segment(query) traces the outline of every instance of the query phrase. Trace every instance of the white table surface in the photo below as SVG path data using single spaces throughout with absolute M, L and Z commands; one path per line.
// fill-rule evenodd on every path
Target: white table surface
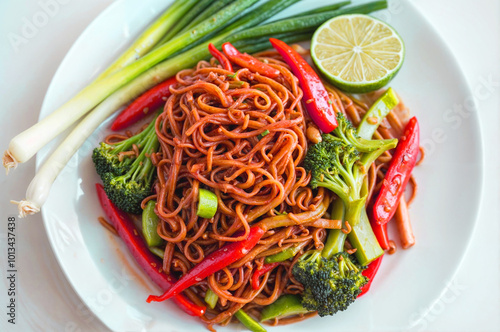
M 479 219 L 469 248 L 453 282 L 446 287 L 442 297 L 433 308 L 421 308 L 428 313 L 418 327 L 419 331 L 456 331 L 495 332 L 500 331 L 500 199 L 500 165 L 499 150 L 500 136 L 497 128 L 500 123 L 500 0 L 412 0 L 446 41 L 458 60 L 468 80 L 478 104 L 486 153 L 485 187 Z M 0 5 L 0 124 L 0 149 L 6 149 L 10 138 L 35 123 L 47 88 L 60 62 L 74 41 L 91 21 L 113 1 L 111 0 L 1 0 Z M 6 235 L 8 217 L 16 214 L 15 206 L 8 204 L 9 199 L 24 197 L 25 190 L 34 174 L 34 161 L 24 165 L 7 177 L 1 171 L 0 178 L 0 278 L 0 331 L 104 331 L 108 330 L 86 308 L 66 280 L 52 253 L 39 215 L 17 222 L 17 259 L 18 275 L 16 296 L 18 303 L 16 325 L 7 324 Z M 25 39 L 15 39 L 14 34 L 21 36 L 24 23 L 38 18 L 40 28 L 24 32 Z M 47 7 L 53 14 L 45 20 L 40 14 L 45 3 L 58 3 L 56 7 Z

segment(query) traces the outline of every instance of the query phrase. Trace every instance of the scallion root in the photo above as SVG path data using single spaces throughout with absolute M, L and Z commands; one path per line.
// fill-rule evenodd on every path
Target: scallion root
M 18 205 L 19 217 L 20 218 L 24 218 L 30 215 L 36 214 L 36 213 L 40 212 L 40 208 L 38 207 L 34 204 L 33 203 L 26 200 L 17 201 L 11 200 L 10 202 Z
M 9 172 L 12 168 L 13 169 L 17 168 L 18 164 L 17 160 L 14 158 L 9 150 L 6 150 L 4 153 L 2 161 L 3 161 L 3 166 L 6 168 L 6 172 L 7 176 Z

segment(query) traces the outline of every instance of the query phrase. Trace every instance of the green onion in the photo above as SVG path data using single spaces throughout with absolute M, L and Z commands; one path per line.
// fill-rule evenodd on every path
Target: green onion
M 204 20 L 220 10 L 230 3 L 234 1 L 235 0 L 215 0 L 217 1 L 212 1 L 212 4 L 205 10 L 203 14 L 200 15 L 195 19 L 188 25 L 181 30 L 181 32 L 184 32 L 190 29 L 198 24 Z
M 344 1 L 330 5 L 321 7 L 307 11 L 303 13 L 287 17 L 287 19 L 311 15 L 314 14 L 322 13 L 328 11 L 333 11 L 341 8 L 350 4 L 351 4 L 351 1 Z
M 155 46 L 162 37 L 196 2 L 196 0 L 176 0 L 160 17 L 143 32 L 125 52 L 98 77 L 98 79 L 102 78 L 110 74 L 115 72 L 133 62 L 147 53 Z
M 191 22 L 192 22 L 195 17 L 199 16 L 199 14 L 205 10 L 207 6 L 211 3 L 212 0 L 202 0 L 198 1 L 194 0 L 195 4 L 175 25 L 157 44 L 156 48 L 162 45 L 176 36 L 179 32 L 184 31 L 183 29 Z
M 208 288 L 206 292 L 204 300 L 208 305 L 211 309 L 214 309 L 217 303 L 218 299 L 218 295 L 215 293 L 209 288 Z

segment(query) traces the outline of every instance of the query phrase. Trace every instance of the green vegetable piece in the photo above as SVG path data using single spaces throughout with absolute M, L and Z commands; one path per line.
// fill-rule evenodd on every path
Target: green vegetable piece
M 218 204 L 217 196 L 212 192 L 208 190 L 199 188 L 197 215 L 203 218 L 212 218 L 215 214 L 217 212 Z
M 217 303 L 218 299 L 218 295 L 215 293 L 209 288 L 206 292 L 204 300 L 208 305 L 211 309 L 214 309 Z
M 329 259 L 336 253 L 343 251 L 345 242 L 347 235 L 340 229 L 330 229 L 328 235 L 327 240 L 324 247 L 322 251 L 322 257 Z M 330 218 L 334 220 L 341 220 L 344 225 L 345 206 L 341 200 L 335 200 L 332 204 L 332 208 Z
M 147 202 L 147 203 L 145 208 L 142 213 L 142 231 L 147 244 L 149 247 L 153 247 L 161 245 L 164 241 L 159 235 L 157 231 L 158 221 L 159 223 L 159 218 L 156 214 L 154 210 L 157 201 L 151 200 Z
M 382 94 L 379 98 L 372 106 L 364 116 L 357 130 L 358 136 L 366 140 L 370 140 L 382 121 L 387 115 L 399 102 L 399 100 L 396 94 L 391 87 L 386 92 Z
M 164 250 L 160 248 L 156 247 L 149 247 L 149 249 L 152 253 L 156 255 L 162 259 L 164 258 Z
M 259 140 L 261 139 L 270 133 L 270 131 L 266 129 L 266 130 L 262 132 L 262 133 L 258 135 Z
M 265 262 L 266 264 L 278 262 L 282 262 L 294 257 L 300 249 L 300 246 L 294 246 L 280 252 L 276 254 L 269 256 L 265 257 Z
M 280 297 L 273 303 L 263 308 L 262 312 L 261 321 L 265 321 L 276 318 L 280 318 L 309 312 L 303 307 L 301 303 L 301 298 L 297 295 L 287 294 Z
M 246 313 L 242 310 L 240 308 L 234 315 L 239 321 L 251 331 L 254 332 L 265 332 L 268 331 L 264 328 L 256 321 Z

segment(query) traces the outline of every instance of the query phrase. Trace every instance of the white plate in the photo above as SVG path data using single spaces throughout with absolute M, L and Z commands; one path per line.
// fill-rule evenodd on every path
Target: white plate
M 415 247 L 386 258 L 369 294 L 360 299 L 346 311 L 329 318 L 316 318 L 284 327 L 269 328 L 274 331 L 332 330 L 343 331 L 397 331 L 419 329 L 418 318 L 437 301 L 458 268 L 473 231 L 481 195 L 483 162 L 481 139 L 477 116 L 473 102 L 465 96 L 472 95 L 453 56 L 425 19 L 407 2 L 398 2 L 392 9 L 376 15 L 395 26 L 405 41 L 407 54 L 405 63 L 396 79 L 391 84 L 420 120 L 422 143 L 427 149 L 426 162 L 414 172 L 419 184 L 419 195 L 410 212 L 417 240 Z M 96 220 L 103 214 L 96 198 L 94 184 L 99 181 L 91 161 L 91 151 L 104 136 L 110 123 L 109 119 L 83 146 L 58 178 L 42 211 L 46 230 L 54 252 L 67 278 L 81 298 L 109 329 L 120 331 L 206 331 L 205 326 L 196 319 L 186 315 L 171 303 L 147 304 L 145 300 L 148 294 L 160 292 L 133 260 L 119 239 L 109 235 Z M 65 57 L 53 79 L 44 101 L 40 117 L 44 117 L 71 97 L 102 70 L 170 1 L 160 0 L 143 1 L 118 1 L 105 10 L 83 33 Z M 303 1 L 291 8 L 287 13 L 304 11 L 310 7 Z M 50 145 L 39 153 L 37 159 L 38 167 L 54 145 Z M 315 7 L 329 1 L 315 1 Z M 230 328 L 217 328 L 222 332 Z

